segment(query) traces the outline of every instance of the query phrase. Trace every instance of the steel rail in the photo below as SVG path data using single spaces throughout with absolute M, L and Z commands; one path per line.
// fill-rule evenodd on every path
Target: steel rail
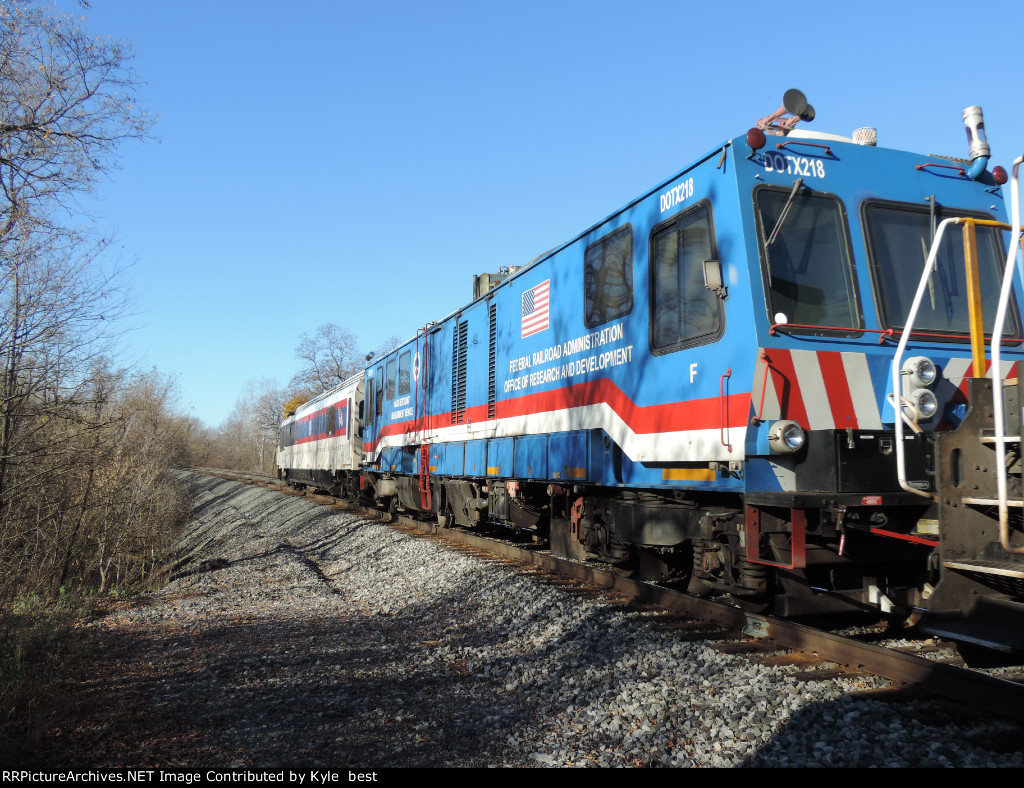
M 931 693 L 954 701 L 977 704 L 1003 716 L 1024 722 L 1024 685 L 952 665 L 866 643 L 785 620 L 746 612 L 738 608 L 622 576 L 540 552 L 461 531 L 441 528 L 434 524 L 400 516 L 398 521 L 404 526 L 536 566 L 550 572 L 571 577 L 598 588 L 735 630 L 757 639 L 766 639 L 781 647 L 812 653 L 825 660 L 860 669 L 898 682 L 916 685 Z

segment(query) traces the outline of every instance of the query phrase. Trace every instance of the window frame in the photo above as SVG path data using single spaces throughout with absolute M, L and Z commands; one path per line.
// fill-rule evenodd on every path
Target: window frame
M 723 299 L 715 293 L 715 301 L 718 307 L 719 325 L 718 330 L 713 333 L 702 334 L 658 348 L 655 343 L 657 306 L 655 300 L 657 278 L 654 269 L 656 262 L 654 251 L 655 237 L 666 230 L 670 226 L 684 220 L 691 215 L 704 211 L 710 240 L 710 259 L 719 260 L 717 240 L 712 203 L 706 198 L 677 212 L 654 226 L 649 234 L 647 251 L 648 301 L 649 312 L 648 321 L 648 345 L 652 355 L 659 356 L 677 352 L 684 349 L 715 343 L 726 333 L 726 312 Z
M 860 208 L 860 218 L 878 324 L 881 328 L 902 334 L 904 328 L 893 324 L 882 295 L 881 262 L 877 256 L 868 215 L 872 208 L 900 210 L 915 214 L 930 216 L 931 209 L 927 203 L 919 203 L 870 198 L 862 201 Z M 915 341 L 963 343 L 970 341 L 970 331 L 936 330 L 919 326 L 911 332 Z M 1024 334 L 1016 297 L 1011 297 L 1008 320 L 1004 325 L 1004 341 L 1020 340 Z M 938 204 L 936 214 L 936 227 L 943 219 L 958 216 L 995 221 L 1000 221 L 993 216 L 981 210 L 955 209 Z M 995 272 L 997 287 L 1001 286 L 1003 273 L 999 266 L 1005 261 L 1006 251 L 1005 240 L 1000 229 L 990 228 L 999 240 L 998 249 L 1000 255 Z M 923 260 L 914 277 L 915 288 L 920 279 L 924 264 Z M 947 228 L 946 233 L 962 231 L 958 228 Z M 926 336 L 927 333 L 940 333 L 944 336 Z M 995 311 L 991 314 L 994 325 Z M 963 257 L 957 263 L 963 264 Z M 1006 330 L 1012 326 L 1013 332 Z M 1018 289 L 1015 281 L 1014 290 Z M 988 315 L 986 310 L 982 316 Z
M 384 404 L 384 366 L 381 362 L 376 368 L 375 400 L 374 407 L 378 425 L 382 427 L 381 423 L 385 420 L 383 415 L 385 411 Z
M 411 380 L 412 376 L 412 349 L 407 349 L 399 353 L 398 360 L 397 383 L 397 396 L 400 397 L 411 394 L 412 386 Z M 403 370 L 405 375 L 404 391 L 403 388 Z
M 787 325 L 779 327 L 785 332 L 807 336 L 859 338 L 864 335 L 866 327 L 862 300 L 858 278 L 857 263 L 853 248 L 848 211 L 844 201 L 835 193 L 815 190 L 805 185 L 804 190 L 809 196 L 833 200 L 838 205 L 843 239 L 846 245 L 850 291 L 853 300 L 854 316 L 859 325 L 848 327 L 799 327 Z M 758 201 L 758 194 L 769 191 L 786 194 L 792 191 L 793 185 L 759 184 L 751 192 L 751 204 L 757 229 L 756 239 L 766 315 L 770 326 L 776 324 L 775 315 L 771 301 L 771 291 L 766 263 L 765 236 L 769 228 L 764 228 Z
M 385 401 L 391 403 L 396 398 L 397 384 L 397 376 L 398 360 L 396 355 L 386 361 L 385 366 Z

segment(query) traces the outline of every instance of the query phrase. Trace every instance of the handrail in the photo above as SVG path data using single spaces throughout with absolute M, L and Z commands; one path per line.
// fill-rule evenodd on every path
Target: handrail
M 995 433 L 997 486 L 1000 522 L 1000 542 L 1005 551 L 1024 555 L 1024 546 L 1011 546 L 1008 513 L 1007 474 L 1005 463 L 1005 423 L 1003 403 L 1003 383 L 1000 367 L 1002 336 L 1012 288 L 1014 270 L 1013 261 L 1017 253 L 1021 228 L 1018 172 L 1024 156 L 1015 159 L 1011 184 L 1012 225 L 997 221 L 970 217 L 953 217 L 943 220 L 937 227 L 918 287 L 892 363 L 892 403 L 895 410 L 894 426 L 896 446 L 898 482 L 903 490 L 935 500 L 936 496 L 910 486 L 906 477 L 906 468 L 903 424 L 908 418 L 904 411 L 901 376 L 903 355 L 910 337 L 914 333 L 912 327 L 935 265 L 944 232 L 950 224 L 959 224 L 964 226 L 964 246 L 970 302 L 970 326 L 972 353 L 975 375 L 984 374 L 985 342 L 978 289 L 974 231 L 976 226 L 994 227 L 1011 231 L 1011 240 L 1004 270 L 998 308 L 990 343 L 993 387 L 993 414 Z M 1024 282 L 1024 259 L 1018 258 L 1018 268 Z
M 838 331 L 850 333 L 874 333 L 880 335 L 878 342 L 880 344 L 887 340 L 892 340 L 894 336 L 904 333 L 906 329 L 881 329 L 862 327 L 829 326 L 810 324 L 797 324 L 796 323 L 774 323 L 769 326 L 769 335 L 773 336 L 777 334 L 780 329 L 790 328 L 807 329 L 813 329 L 825 331 Z M 962 342 L 966 336 L 962 333 L 912 331 L 913 336 L 920 337 L 928 337 L 948 340 L 952 342 Z M 1009 345 L 1016 344 L 1024 345 L 1024 338 L 1002 338 L 1001 342 Z M 983 335 L 986 339 L 991 339 L 993 335 Z
M 965 176 L 966 172 L 965 168 L 953 165 L 949 165 L 936 163 L 927 163 L 925 164 L 919 164 L 915 165 L 915 169 L 920 171 L 930 167 L 942 168 L 956 170 L 960 176 Z
M 1000 543 L 1004 550 L 1012 554 L 1024 554 L 1024 546 L 1014 546 L 1010 544 L 1010 535 L 1008 511 L 1007 472 L 1005 461 L 1005 432 L 1002 376 L 1000 372 L 1000 343 L 1011 293 L 1014 270 L 1014 258 L 1018 258 L 1018 266 L 1024 282 L 1024 261 L 1017 253 L 1019 246 L 1018 241 L 1021 227 L 1020 216 L 1018 170 L 1024 159 L 1022 154 L 1013 163 L 1011 186 L 1011 200 L 1012 222 L 1011 235 L 994 328 L 991 348 L 993 375 L 993 414 L 995 433 L 997 489 L 1000 529 Z
M 944 220 L 938 225 L 918 287 L 892 362 L 892 404 L 895 412 L 894 423 L 898 482 L 903 490 L 933 500 L 937 499 L 934 494 L 912 487 L 907 482 L 903 425 L 906 418 L 902 393 L 901 362 L 904 351 L 912 333 L 912 327 L 932 273 L 945 229 L 951 224 L 960 223 L 960 219 L 955 217 Z
M 776 149 L 785 150 L 790 145 L 799 145 L 818 148 L 823 148 L 826 156 L 832 156 L 832 152 L 830 146 L 811 142 L 806 140 L 794 138 L 785 142 L 776 143 Z
M 721 419 L 720 432 L 720 439 L 721 445 L 726 447 L 728 452 L 732 454 L 733 448 L 726 435 L 728 428 L 728 398 L 725 393 L 726 382 L 731 376 L 732 371 L 730 367 L 720 378 L 720 415 Z

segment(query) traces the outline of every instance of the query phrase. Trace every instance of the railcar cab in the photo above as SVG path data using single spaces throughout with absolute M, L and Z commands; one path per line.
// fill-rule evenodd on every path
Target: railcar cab
M 976 345 L 997 328 L 1006 243 L 999 167 L 988 172 L 988 151 L 972 144 L 969 162 L 878 148 L 874 130 L 859 129 L 849 138 L 798 129 L 815 114 L 799 91 L 789 91 L 780 110 L 576 237 L 515 271 L 494 275 L 467 305 L 367 367 L 362 490 L 380 506 L 436 515 L 442 524 L 510 526 L 549 537 L 555 553 L 627 566 L 655 576 L 684 574 L 694 592 L 722 591 L 785 615 L 871 609 L 902 615 L 927 608 L 932 597 L 949 610 L 984 592 L 950 583 L 951 572 L 984 576 L 997 562 L 990 544 L 963 535 L 994 530 L 982 522 L 964 526 L 950 501 L 990 518 L 992 481 L 969 470 L 996 465 L 965 434 L 986 430 L 972 380 L 1014 378 L 1021 350 L 1020 280 L 1009 287 L 1001 362 Z M 1002 559 L 1020 542 L 1020 516 L 1000 519 Z M 964 113 L 972 141 L 980 137 L 980 110 Z M 1008 581 L 1024 587 L 1024 566 L 1012 565 Z M 939 232 L 952 216 L 970 232 Z M 1014 476 L 1009 499 L 1024 499 Z M 1020 586 L 997 601 L 1024 598 Z
M 425 444 L 428 424 L 424 394 L 426 390 L 426 334 L 424 329 L 413 339 L 378 359 L 367 359 L 370 363 L 365 372 L 366 399 L 364 408 L 362 497 L 393 513 L 403 509 L 414 511 L 431 509 L 426 501 L 421 501 L 418 488 L 418 478 L 425 467 L 419 447 Z
M 993 369 L 990 353 L 971 351 L 971 343 L 994 332 L 1007 256 L 1000 168 L 987 172 L 988 148 L 972 145 L 970 162 L 876 148 L 874 130 L 860 129 L 850 138 L 799 132 L 773 123 L 777 116 L 766 118 L 742 140 L 733 141 L 741 200 L 747 184 L 750 209 L 747 249 L 754 299 L 758 359 L 754 376 L 745 468 L 744 559 L 775 569 L 783 589 L 774 599 L 777 612 L 788 615 L 870 605 L 901 612 L 924 609 L 943 576 L 941 555 L 953 526 L 951 513 L 941 514 L 940 499 L 950 499 L 950 449 L 943 449 L 943 437 L 958 431 L 973 408 L 970 379 L 1015 377 L 1022 336 L 1019 278 L 1008 292 L 1002 362 Z M 972 142 L 983 127 L 978 107 L 963 113 Z M 937 235 L 937 228 L 950 217 L 962 217 L 964 230 Z M 902 355 L 899 370 L 892 371 L 898 344 Z M 980 468 L 992 460 L 972 454 Z M 925 277 L 921 270 L 930 260 L 935 262 Z

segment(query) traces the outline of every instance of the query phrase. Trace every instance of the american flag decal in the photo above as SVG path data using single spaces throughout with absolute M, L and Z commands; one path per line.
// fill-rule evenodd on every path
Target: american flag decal
M 525 338 L 549 328 L 549 313 L 550 279 L 522 293 L 522 320 L 521 337 Z

